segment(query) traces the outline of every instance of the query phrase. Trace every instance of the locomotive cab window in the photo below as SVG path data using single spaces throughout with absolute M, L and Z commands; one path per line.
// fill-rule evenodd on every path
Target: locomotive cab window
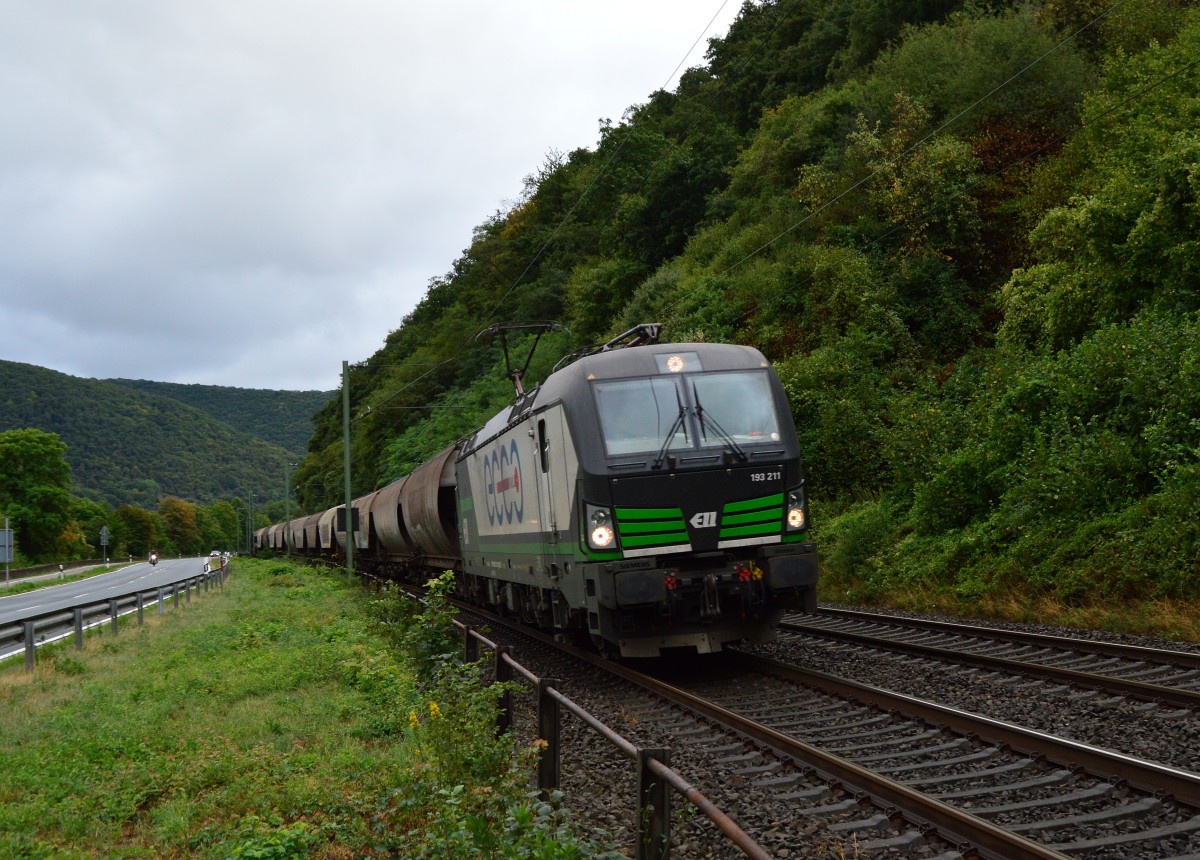
M 740 444 L 753 444 L 757 442 L 776 441 L 780 440 L 780 427 L 769 382 L 765 373 L 755 371 L 699 374 L 690 377 L 692 395 L 699 419 L 700 446 L 720 445 L 725 433 Z
M 726 447 L 731 439 L 736 446 L 780 441 L 780 424 L 770 383 L 766 372 L 746 371 L 685 373 L 675 376 L 624 379 L 592 383 L 607 457 L 709 447 Z
M 594 383 L 594 393 L 607 456 L 657 452 L 667 445 L 668 451 L 692 447 L 687 420 L 679 420 L 685 402 L 674 378 L 637 378 Z

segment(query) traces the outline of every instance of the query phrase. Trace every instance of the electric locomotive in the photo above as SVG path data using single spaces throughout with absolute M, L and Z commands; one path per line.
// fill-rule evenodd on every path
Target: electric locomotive
M 459 595 L 548 631 L 593 643 L 600 651 L 627 657 L 652 657 L 672 648 L 711 653 L 734 641 L 767 641 L 784 612 L 816 610 L 817 555 L 810 538 L 805 481 L 794 425 L 782 385 L 761 352 L 745 346 L 697 343 L 657 344 L 658 325 L 649 323 L 565 361 L 535 390 L 523 392 L 520 372 L 509 371 L 518 391 L 514 405 L 394 483 L 353 501 L 355 554 L 364 566 L 387 576 L 417 578 L 453 569 Z M 334 508 L 259 531 L 258 546 L 332 558 L 344 551 L 347 533 Z
M 472 600 L 516 614 L 544 629 L 586 635 L 599 649 L 628 657 L 648 657 L 676 647 L 709 654 L 736 640 L 765 641 L 785 610 L 816 610 L 817 556 L 810 538 L 805 481 L 794 425 L 782 385 L 761 352 L 746 346 L 699 343 L 657 344 L 658 325 L 643 325 L 554 371 L 536 390 L 520 394 L 515 404 L 454 448 L 455 533 L 459 590 Z

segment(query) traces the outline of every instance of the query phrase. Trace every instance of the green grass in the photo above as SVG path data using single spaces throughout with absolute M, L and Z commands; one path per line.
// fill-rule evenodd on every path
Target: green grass
M 527 791 L 520 769 L 529 762 L 477 724 L 488 715 L 476 705 L 453 715 L 456 702 L 486 693 L 473 678 L 461 694 L 421 686 L 379 621 L 383 615 L 360 589 L 340 576 L 285 563 L 238 558 L 223 591 L 211 592 L 160 617 L 148 612 L 146 626 L 90 636 L 82 653 L 63 645 L 38 652 L 39 666 L 31 675 L 11 661 L 0 675 L 0 858 L 439 856 L 423 834 L 438 830 L 437 845 L 464 843 L 462 856 L 511 856 L 477 851 L 454 835 L 480 816 L 500 832 Z M 482 748 L 488 772 L 457 772 L 444 762 Z M 552 811 L 540 810 L 542 825 L 524 828 L 544 838 Z M 543 856 L 591 856 L 581 851 Z

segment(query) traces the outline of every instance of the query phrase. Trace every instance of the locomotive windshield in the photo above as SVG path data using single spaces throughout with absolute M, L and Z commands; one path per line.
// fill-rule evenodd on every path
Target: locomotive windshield
M 694 406 L 704 416 L 700 423 L 700 446 L 721 445 L 726 435 L 740 444 L 780 440 L 780 432 L 772 394 L 766 374 L 761 372 L 700 373 L 690 378 Z
M 764 442 L 777 442 L 780 438 L 779 422 L 769 381 L 765 371 L 714 372 L 616 380 L 594 383 L 595 398 L 607 456 L 614 456 L 706 447 L 725 447 L 732 440 L 735 447 Z
M 596 401 L 607 455 L 612 456 L 635 453 L 658 451 L 666 446 L 668 450 L 693 447 L 687 422 L 677 421 L 685 403 L 676 378 L 654 377 L 620 380 L 595 384 Z M 669 445 L 666 439 L 671 433 Z

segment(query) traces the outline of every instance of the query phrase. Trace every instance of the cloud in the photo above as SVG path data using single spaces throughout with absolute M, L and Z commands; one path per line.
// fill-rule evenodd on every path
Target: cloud
M 719 8 L 716 35 L 734 18 L 737 4 L 671 2 L 532 2 L 352 0 L 336 4 L 287 0 L 210 0 L 202 4 L 155 3 L 150 0 L 45 0 L 8 7 L 0 41 L 0 97 L 7 108 L 0 139 L 0 356 L 84 376 L 116 376 L 261 388 L 331 388 L 341 362 L 369 357 L 469 243 L 472 229 L 520 193 L 524 176 L 536 170 L 548 152 L 595 146 L 600 118 L 614 118 L 664 84 Z M 703 61 L 697 50 L 685 65 Z

